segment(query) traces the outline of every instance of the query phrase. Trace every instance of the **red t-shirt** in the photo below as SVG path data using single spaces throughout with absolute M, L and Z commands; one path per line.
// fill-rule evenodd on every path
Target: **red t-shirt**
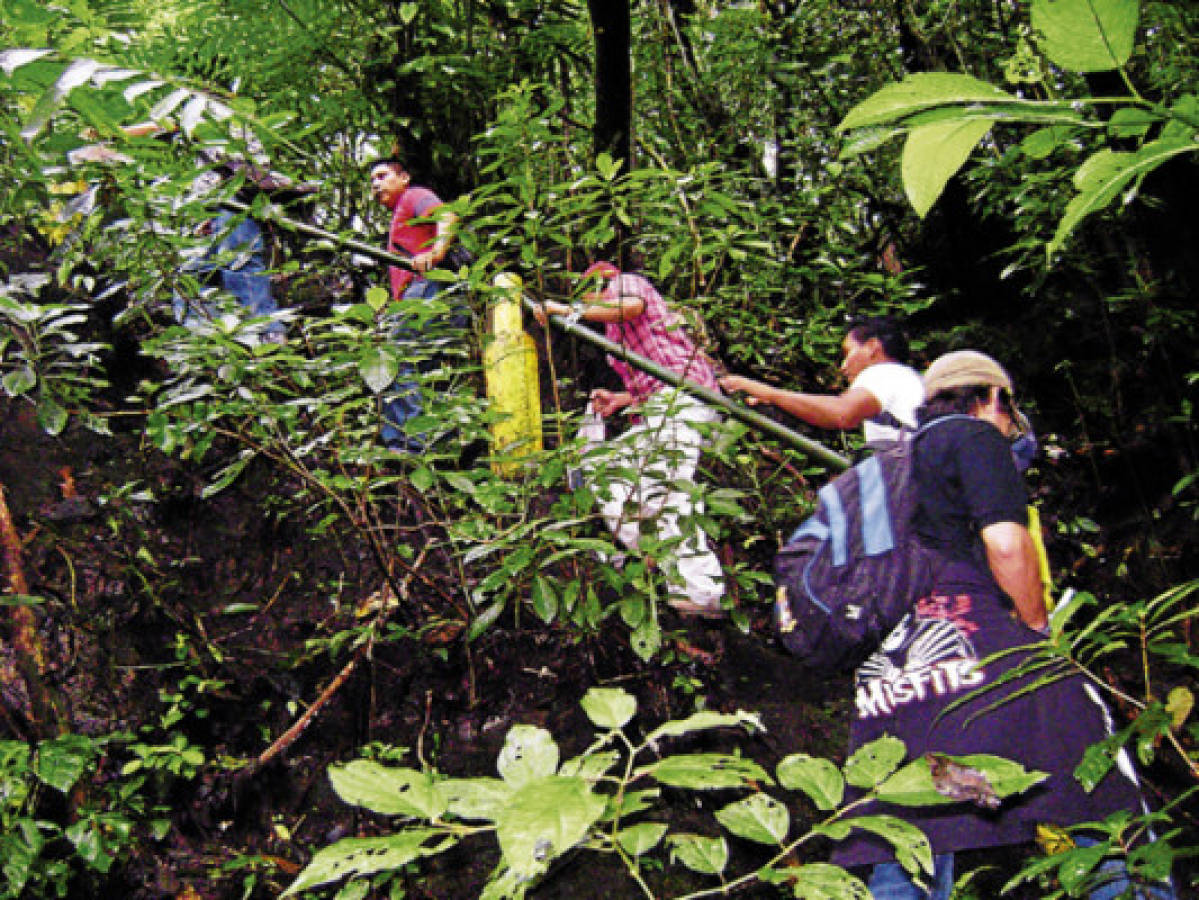
M 431 190 L 417 186 L 409 186 L 401 195 L 394 209 L 389 232 L 388 251 L 411 257 L 429 249 L 436 239 L 437 225 L 433 222 L 410 224 L 410 219 L 426 217 L 443 202 Z M 391 265 L 389 272 L 393 299 L 400 300 L 406 288 L 417 276 L 410 270 Z

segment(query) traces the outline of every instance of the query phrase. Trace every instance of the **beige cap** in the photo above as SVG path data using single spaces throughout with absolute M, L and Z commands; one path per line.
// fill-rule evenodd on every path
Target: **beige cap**
M 931 399 L 939 392 L 953 388 L 969 386 L 997 386 L 1013 394 L 1012 382 L 1006 371 L 994 359 L 978 351 L 964 350 L 947 353 L 934 360 L 922 377 L 926 399 Z

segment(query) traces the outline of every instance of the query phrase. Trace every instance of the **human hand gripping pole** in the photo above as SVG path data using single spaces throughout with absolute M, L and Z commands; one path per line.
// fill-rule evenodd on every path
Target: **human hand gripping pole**
M 811 458 L 828 466 L 837 472 L 849 468 L 849 460 L 821 444 L 781 424 L 706 387 L 687 380 L 670 370 L 613 342 L 589 329 L 581 327 L 567 315 L 571 308 L 555 301 L 538 301 L 525 294 L 523 301 L 526 309 L 542 324 L 552 324 L 569 334 L 586 341 L 663 382 L 682 389 L 755 429 L 782 440 Z

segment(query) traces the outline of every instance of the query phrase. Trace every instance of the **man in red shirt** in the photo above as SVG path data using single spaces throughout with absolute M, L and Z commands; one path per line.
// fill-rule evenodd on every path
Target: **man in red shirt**
M 406 257 L 411 261 L 411 269 L 394 266 L 388 267 L 393 301 L 408 299 L 431 300 L 440 290 L 440 283 L 424 277 L 425 273 L 441 264 L 450 248 L 458 219 L 432 190 L 411 184 L 411 177 L 400 159 L 388 158 L 375 162 L 370 171 L 370 190 L 373 197 L 392 212 L 387 250 Z M 420 391 L 412 378 L 417 368 L 407 363 L 402 365 L 397 379 L 383 405 L 382 440 L 389 448 L 404 452 L 419 452 L 425 448 L 420 436 L 404 433 L 403 424 L 421 412 Z M 401 341 L 416 340 L 420 335 L 411 328 L 401 326 L 394 335 Z

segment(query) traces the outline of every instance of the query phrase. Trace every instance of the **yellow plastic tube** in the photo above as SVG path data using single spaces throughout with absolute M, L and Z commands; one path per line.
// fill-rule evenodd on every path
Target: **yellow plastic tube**
M 492 311 L 491 335 L 483 354 L 486 391 L 491 411 L 496 416 L 490 427 L 494 472 L 505 476 L 516 473 L 526 458 L 539 453 L 543 446 L 537 355 L 535 342 L 522 328 L 521 279 L 512 273 L 500 273 L 493 282 L 498 289 Z

